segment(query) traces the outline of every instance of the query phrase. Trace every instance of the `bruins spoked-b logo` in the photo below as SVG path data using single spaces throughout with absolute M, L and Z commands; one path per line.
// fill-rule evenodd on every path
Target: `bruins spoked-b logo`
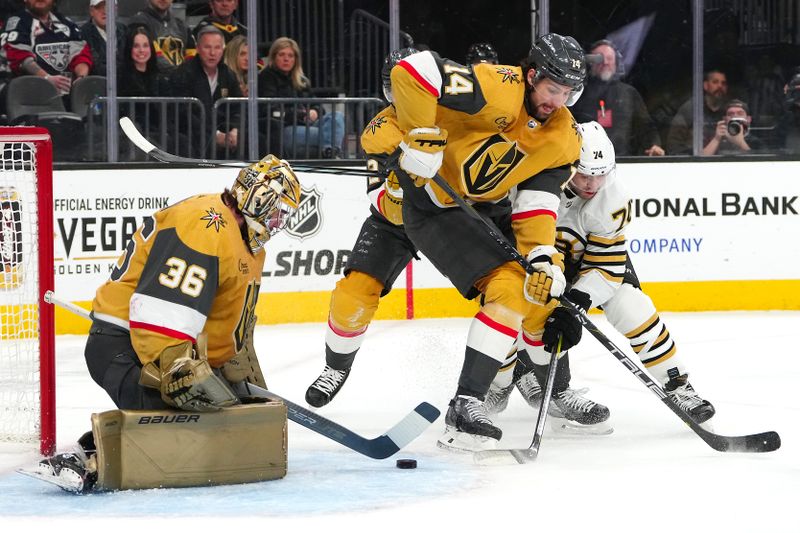
M 287 224 L 285 231 L 291 236 L 302 241 L 307 238 L 313 237 L 321 229 L 322 223 L 322 213 L 320 207 L 321 193 L 317 190 L 316 185 L 309 189 L 301 186 L 301 198 L 297 209 L 291 216 Z
M 518 149 L 516 142 L 509 141 L 500 134 L 495 134 L 483 143 L 465 162 L 463 166 L 463 172 L 467 193 L 472 196 L 479 196 L 489 193 L 494 189 L 505 179 L 526 155 Z

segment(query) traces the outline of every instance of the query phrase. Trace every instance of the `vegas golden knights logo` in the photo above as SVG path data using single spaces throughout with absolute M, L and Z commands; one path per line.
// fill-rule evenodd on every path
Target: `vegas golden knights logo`
M 170 36 L 158 38 L 157 45 L 163 57 L 166 58 L 169 63 L 176 66 L 182 64 L 184 57 L 184 43 L 182 39 Z
M 480 196 L 489 193 L 501 183 L 513 170 L 526 155 L 518 149 L 516 142 L 509 141 L 500 134 L 496 134 L 484 142 L 466 161 L 463 166 L 463 172 L 466 189 L 469 195 Z

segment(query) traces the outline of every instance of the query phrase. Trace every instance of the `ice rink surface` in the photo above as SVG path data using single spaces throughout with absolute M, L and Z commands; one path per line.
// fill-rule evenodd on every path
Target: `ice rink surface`
M 709 448 L 589 334 L 571 355 L 572 387 L 589 387 L 588 397 L 609 406 L 614 433 L 608 436 L 574 436 L 546 431 L 538 459 L 533 464 L 491 467 L 474 465 L 470 456 L 449 454 L 434 445 L 443 428 L 443 416 L 406 449 L 386 461 L 369 460 L 290 421 L 288 476 L 281 480 L 239 486 L 131 491 L 77 496 L 15 473 L 14 468 L 36 460 L 34 453 L 0 447 L 0 523 L 4 532 L 51 525 L 82 531 L 141 531 L 142 526 L 163 526 L 172 531 L 410 531 L 417 531 L 652 532 L 799 532 L 800 524 L 796 506 L 800 500 L 800 413 L 797 389 L 800 377 L 800 312 L 662 313 L 698 392 L 716 405 L 715 432 L 732 435 L 775 430 L 782 436 L 782 449 L 768 454 L 722 454 Z M 320 413 L 369 438 L 384 432 L 421 401 L 430 401 L 444 412 L 456 385 L 469 321 L 464 319 L 374 322 L 343 391 Z M 270 389 L 302 405 L 305 389 L 323 368 L 324 323 L 257 327 L 256 346 Z M 64 336 L 57 341 L 58 447 L 64 450 L 89 427 L 89 414 L 115 408 L 103 391 L 90 380 L 82 358 L 84 337 Z M 536 416 L 515 391 L 508 409 L 495 419 L 504 431 L 501 447 L 528 447 Z M 616 344 L 629 349 L 623 337 L 612 331 L 601 315 L 591 315 Z M 418 460 L 417 470 L 398 470 L 394 460 L 403 457 Z

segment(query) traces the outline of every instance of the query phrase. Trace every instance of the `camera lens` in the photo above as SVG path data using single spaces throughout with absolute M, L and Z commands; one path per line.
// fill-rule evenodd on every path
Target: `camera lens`
M 730 121 L 727 125 L 727 130 L 729 135 L 734 136 L 739 135 L 742 130 L 742 124 L 736 121 Z

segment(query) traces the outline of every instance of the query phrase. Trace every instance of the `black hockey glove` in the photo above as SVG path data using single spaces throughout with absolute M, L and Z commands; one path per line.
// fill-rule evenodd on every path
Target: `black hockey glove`
M 582 326 L 579 320 L 566 307 L 558 306 L 552 312 L 546 321 L 542 337 L 542 341 L 547 351 L 552 352 L 553 348 L 557 346 L 559 335 L 563 335 L 561 348 L 562 352 L 568 350 L 579 343 L 582 335 Z M 572 289 L 567 295 L 567 299 L 582 309 L 587 310 L 591 303 L 589 295 L 581 291 Z

